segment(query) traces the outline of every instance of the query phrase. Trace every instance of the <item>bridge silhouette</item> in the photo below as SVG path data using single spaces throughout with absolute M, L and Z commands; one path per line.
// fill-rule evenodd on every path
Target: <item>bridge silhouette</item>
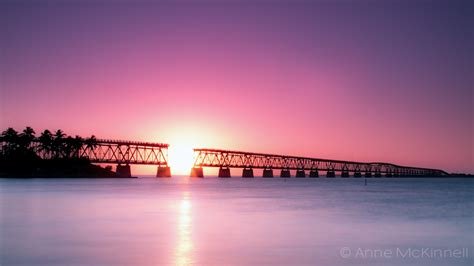
M 295 171 L 295 177 L 319 177 L 321 171 L 327 177 L 332 178 L 337 176 L 344 177 L 383 177 L 424 177 L 448 176 L 449 174 L 443 170 L 405 166 L 400 166 L 395 164 L 379 162 L 360 162 L 315 158 L 281 155 L 214 149 L 194 148 L 195 160 L 190 172 L 190 177 L 204 177 L 203 167 L 210 167 L 219 168 L 218 177 L 231 177 L 231 168 L 242 168 L 242 177 L 254 178 L 254 169 L 263 169 L 262 177 L 274 177 L 274 170 L 280 170 L 280 177 L 291 177 L 291 171 Z M 131 173 L 130 165 L 157 165 L 156 177 L 171 177 L 171 170 L 168 164 L 168 151 L 169 145 L 162 143 L 101 139 L 97 139 L 93 145 L 84 143 L 77 151 L 76 157 L 88 159 L 91 163 L 106 164 L 116 164 L 116 172 L 118 176 L 129 177 Z M 52 159 L 52 153 L 41 149 L 39 141 L 35 140 L 31 145 L 41 159 Z M 4 146 L 3 141 L 0 146 L 1 150 Z
M 116 171 L 117 175 L 122 176 L 131 176 L 130 164 L 145 165 L 158 165 L 156 177 L 171 177 L 171 171 L 168 165 L 168 144 L 147 142 L 127 141 L 98 139 L 95 147 L 86 145 L 83 145 L 80 150 L 80 157 L 88 158 L 93 163 L 112 163 L 117 164 Z
M 157 165 L 157 177 L 171 177 L 171 171 L 168 162 L 168 144 L 151 142 L 129 141 L 121 140 L 97 139 L 92 146 L 86 143 L 82 144 L 78 151 L 77 158 L 87 158 L 91 163 L 106 164 L 116 164 L 116 172 L 118 176 L 125 177 L 131 177 L 131 170 L 130 165 Z M 39 141 L 35 141 L 32 145 L 38 156 L 43 159 L 52 159 L 52 153 L 41 149 Z
M 242 177 L 254 177 L 253 169 L 263 169 L 262 177 L 274 177 L 273 170 L 277 169 L 280 170 L 280 177 L 291 177 L 291 170 L 295 170 L 295 177 L 319 177 L 319 171 L 326 171 L 326 177 L 336 177 L 336 172 L 339 172 L 341 177 L 363 177 L 361 176 L 370 177 L 397 177 L 402 176 L 406 177 L 439 176 L 450 175 L 443 170 L 395 165 L 390 163 L 376 162 L 369 163 L 337 160 L 314 158 L 291 156 L 259 153 L 234 151 L 215 149 L 194 149 L 195 155 L 195 160 L 194 165 L 191 171 L 191 176 L 196 177 L 203 177 L 203 167 L 215 167 L 219 168 L 218 177 L 231 177 L 230 168 L 242 168 Z

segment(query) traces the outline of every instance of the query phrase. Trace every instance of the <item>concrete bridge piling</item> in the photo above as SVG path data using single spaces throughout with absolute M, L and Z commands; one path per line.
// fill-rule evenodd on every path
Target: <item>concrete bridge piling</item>
M 254 176 L 253 169 L 251 168 L 244 168 L 243 170 L 242 177 L 245 178 L 253 178 Z
M 267 178 L 271 178 L 275 177 L 273 175 L 273 170 L 271 169 L 264 169 L 263 172 L 262 177 Z
M 131 169 L 129 164 L 124 165 L 118 164 L 116 167 L 116 175 L 119 177 L 131 177 Z
M 288 169 L 282 169 L 280 175 L 280 177 L 285 178 L 290 178 L 291 176 L 290 170 Z
M 305 178 L 306 176 L 305 170 L 303 169 L 298 169 L 297 168 L 295 177 L 300 178 Z
M 318 170 L 312 169 L 311 171 L 310 169 L 309 176 L 310 177 L 315 178 L 319 177 L 319 175 Z
M 160 166 L 157 168 L 157 172 L 156 177 L 171 177 L 171 172 L 170 167 L 166 166 L 164 167 Z
M 218 177 L 223 178 L 229 178 L 231 177 L 230 168 L 226 167 L 222 167 L 219 169 L 218 176 Z
M 203 178 L 204 176 L 203 172 L 203 168 L 201 167 L 193 167 L 191 170 L 190 176 L 193 177 Z

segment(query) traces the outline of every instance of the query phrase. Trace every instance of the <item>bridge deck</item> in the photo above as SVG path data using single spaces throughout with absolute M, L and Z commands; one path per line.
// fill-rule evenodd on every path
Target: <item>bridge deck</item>
M 442 170 L 416 167 L 404 166 L 389 163 L 377 162 L 360 162 L 315 158 L 292 156 L 271 154 L 248 152 L 213 149 L 198 148 L 194 150 L 196 158 L 194 164 L 194 168 L 207 167 L 231 168 L 258 169 L 276 169 L 299 170 L 311 170 L 316 171 L 320 170 L 332 172 L 339 171 L 345 173 L 353 172 L 356 173 L 362 173 L 360 172 L 379 174 L 379 173 L 399 175 L 449 175 Z
M 96 146 L 94 147 L 83 145 L 80 151 L 80 157 L 87 157 L 91 162 L 98 163 L 136 164 L 151 165 L 167 165 L 167 151 L 169 144 L 146 142 L 131 141 L 109 140 L 99 139 Z

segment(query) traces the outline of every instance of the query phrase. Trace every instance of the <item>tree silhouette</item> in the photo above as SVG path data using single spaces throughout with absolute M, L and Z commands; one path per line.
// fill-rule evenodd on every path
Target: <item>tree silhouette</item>
M 62 145 L 63 150 L 62 154 L 63 154 L 65 158 L 79 158 L 79 154 L 80 150 L 84 143 L 84 141 L 81 137 L 76 135 L 76 137 L 68 136 L 63 140 L 63 147 Z
M 64 156 L 64 139 L 66 135 L 62 130 L 58 129 L 53 136 L 53 143 L 52 147 L 53 153 L 55 158 L 58 158 Z
M 14 129 L 10 127 L 11 128 L 8 128 L 4 131 L 2 133 L 2 138 L 4 142 L 6 142 L 5 148 L 4 152 L 7 154 L 10 154 L 18 150 L 19 144 L 19 137 L 18 132 Z
M 85 142 L 87 148 L 93 151 L 96 148 L 98 144 L 97 145 L 97 140 L 95 136 L 93 134 L 92 136 L 86 139 Z
M 10 127 L 0 133 L 0 177 L 8 176 L 15 177 L 67 177 L 71 176 L 75 177 L 90 176 L 111 177 L 116 175 L 109 167 L 105 169 L 101 167 L 93 165 L 85 152 L 94 151 L 99 144 L 94 134 L 87 138 L 83 138 L 79 135 L 71 136 L 66 135 L 61 129 L 52 132 L 46 129 L 40 133 L 38 137 L 35 136 L 35 130 L 31 127 L 26 127 L 20 133 Z
M 50 158 L 51 157 L 51 153 L 53 149 L 53 137 L 52 132 L 46 129 L 41 134 L 38 139 L 39 143 L 39 151 L 44 153 L 44 154 L 46 158 Z
M 82 148 L 84 147 L 93 151 L 98 145 L 96 137 L 93 135 L 90 137 L 85 139 L 77 135 L 74 137 L 66 135 L 62 130 L 58 129 L 53 133 L 47 129 L 41 132 L 40 136 L 36 138 L 34 129 L 30 127 L 26 127 L 20 134 L 13 128 L 8 128 L 0 134 L 0 152 L 6 155 L 31 155 L 36 154 L 41 157 L 46 159 L 59 158 L 80 158 Z
M 25 128 L 21 134 L 19 134 L 19 140 L 20 150 L 24 152 L 33 152 L 34 150 L 34 146 L 33 148 L 32 144 L 35 139 L 35 133 L 34 129 L 28 126 L 28 127 Z
M 63 144 L 62 148 L 63 150 L 62 154 L 63 154 L 65 158 L 71 158 L 73 153 L 74 153 L 74 138 L 70 136 L 68 136 L 63 140 Z
M 85 140 L 81 137 L 77 135 L 75 137 L 72 145 L 73 145 L 74 154 L 73 156 L 77 158 L 81 157 L 80 156 L 80 153 L 81 149 L 85 142 Z

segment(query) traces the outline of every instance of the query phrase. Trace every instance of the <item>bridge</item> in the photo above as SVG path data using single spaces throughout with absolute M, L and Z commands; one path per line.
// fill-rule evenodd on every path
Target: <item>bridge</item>
M 291 171 L 295 171 L 295 177 L 319 177 L 320 172 L 325 172 L 326 177 L 336 177 L 336 172 L 342 177 L 373 177 L 396 177 L 400 176 L 407 177 L 433 177 L 450 175 L 443 170 L 395 165 L 390 163 L 376 162 L 360 162 L 314 158 L 236 151 L 216 149 L 205 149 L 200 148 L 194 149 L 195 161 L 190 176 L 195 177 L 204 177 L 203 167 L 214 167 L 219 168 L 218 177 L 231 177 L 230 168 L 242 168 L 242 177 L 254 177 L 254 169 L 263 169 L 262 177 L 274 177 L 274 170 L 280 170 L 280 177 L 291 177 Z M 91 163 L 116 164 L 116 172 L 118 176 L 129 177 L 131 173 L 130 164 L 157 165 L 156 177 L 171 177 L 171 172 L 168 162 L 168 144 L 160 143 L 131 141 L 100 139 L 92 141 L 69 142 L 65 138 L 62 142 L 46 145 L 35 138 L 28 146 L 42 159 L 65 158 L 87 158 Z M 5 152 L 8 146 L 5 141 L 0 141 L 0 152 Z
M 73 143 L 68 143 L 68 139 L 64 139 L 58 144 L 54 144 L 45 145 L 35 138 L 28 147 L 32 150 L 42 159 L 69 158 L 83 158 L 88 159 L 91 163 L 106 164 L 116 164 L 116 172 L 118 176 L 125 177 L 130 177 L 131 173 L 130 164 L 145 165 L 158 165 L 156 177 L 171 177 L 171 171 L 168 165 L 168 144 L 160 143 L 132 141 L 101 139 L 94 140 L 93 142 L 81 141 L 78 145 Z M 4 153 L 6 145 L 5 142 L 0 142 L 0 151 Z
M 262 177 L 274 177 L 274 169 L 280 170 L 280 177 L 291 177 L 291 170 L 295 171 L 295 177 L 319 177 L 319 172 L 322 171 L 326 173 L 326 177 L 332 178 L 336 177 L 336 172 L 340 173 L 340 177 L 348 177 L 352 175 L 354 177 L 397 177 L 401 176 L 406 177 L 424 177 L 447 176 L 449 174 L 442 170 L 416 167 L 402 166 L 389 163 L 377 162 L 359 162 L 314 158 L 269 154 L 248 152 L 234 151 L 215 149 L 205 149 L 200 148 L 194 149 L 195 157 L 195 161 L 191 173 L 191 177 L 204 177 L 203 171 L 203 167 L 215 167 L 219 168 L 218 177 L 231 177 L 230 168 L 242 168 L 242 177 L 252 178 L 254 175 L 253 169 L 263 169 Z
M 128 141 L 114 140 L 98 139 L 94 145 L 82 145 L 79 151 L 79 157 L 85 158 L 89 159 L 91 163 L 108 163 L 117 164 L 116 173 L 120 176 L 131 176 L 130 164 L 145 165 L 157 165 L 158 167 L 156 177 L 171 177 L 171 171 L 168 165 L 168 144 L 147 142 Z

